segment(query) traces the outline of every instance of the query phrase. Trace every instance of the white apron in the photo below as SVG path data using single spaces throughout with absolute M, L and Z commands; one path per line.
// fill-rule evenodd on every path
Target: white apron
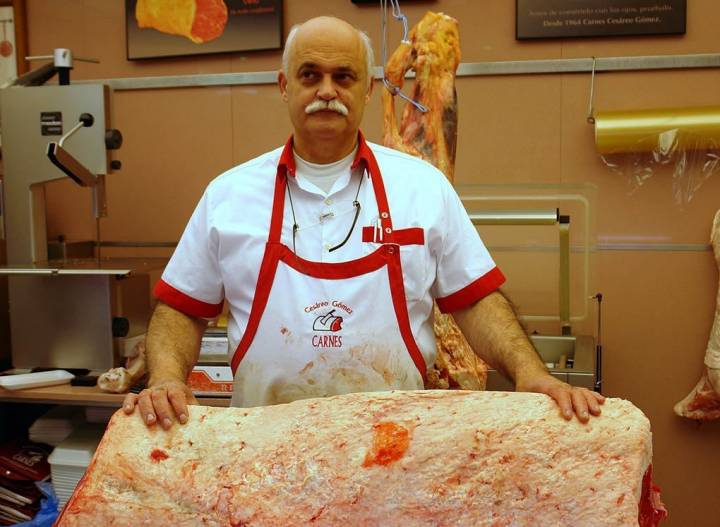
M 363 228 L 363 240 L 383 243 L 373 252 L 355 260 L 339 263 L 321 263 L 302 259 L 281 243 L 284 204 L 288 175 L 279 170 L 276 180 L 270 230 L 246 329 L 231 361 L 234 377 L 233 406 L 249 407 L 289 402 L 300 399 L 366 391 L 423 389 L 426 370 L 425 361 L 412 335 L 404 289 L 399 246 L 395 242 L 401 237 L 393 232 L 392 221 L 379 169 L 372 157 L 366 168 L 373 186 L 382 228 L 382 238 L 370 227 Z

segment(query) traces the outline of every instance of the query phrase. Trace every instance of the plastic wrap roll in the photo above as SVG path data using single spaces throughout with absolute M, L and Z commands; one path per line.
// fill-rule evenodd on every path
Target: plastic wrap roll
M 676 149 L 693 150 L 705 150 L 720 147 L 720 106 L 713 107 L 681 108 L 598 112 L 595 116 L 595 140 L 597 151 L 601 154 L 610 154 L 630 152 L 649 152 L 656 151 L 666 153 Z

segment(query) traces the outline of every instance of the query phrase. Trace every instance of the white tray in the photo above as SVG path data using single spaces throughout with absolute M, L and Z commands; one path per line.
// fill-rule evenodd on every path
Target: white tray
M 50 371 L 15 375 L 0 376 L 0 387 L 9 390 L 16 390 L 63 384 L 69 383 L 75 376 L 64 370 L 54 370 Z

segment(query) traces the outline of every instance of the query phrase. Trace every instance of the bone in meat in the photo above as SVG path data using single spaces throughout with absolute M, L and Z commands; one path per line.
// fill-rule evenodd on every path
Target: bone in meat
M 385 74 L 392 85 L 402 89 L 405 74 L 412 68 L 416 75 L 412 98 L 425 106 L 429 110 L 424 114 L 410 104 L 405 105 L 400 130 L 396 119 L 394 95 L 387 90 L 383 91 L 384 134 L 383 141 L 386 146 L 420 157 L 440 169 L 452 183 L 453 179 L 457 136 L 457 100 L 455 88 L 455 73 L 460 61 L 458 25 L 456 20 L 441 13 L 428 12 L 409 34 L 409 43 L 401 43 L 385 65 Z M 475 355 L 454 321 L 450 316 L 442 314 L 434 305 L 434 329 L 437 345 L 437 361 L 428 371 L 426 388 L 454 388 L 480 390 L 485 388 L 487 376 L 487 365 Z
M 720 418 L 720 283 L 719 283 L 716 303 L 715 316 L 707 346 L 704 362 L 705 368 L 700 380 L 690 393 L 681 401 L 675 405 L 674 410 L 677 415 L 697 420 L 707 421 Z M 715 214 L 711 236 L 711 243 L 718 268 L 720 273 L 720 210 Z
M 666 514 L 650 481 L 651 437 L 648 419 L 628 401 L 608 398 L 601 415 L 585 425 L 561 418 L 554 402 L 545 395 L 526 393 L 446 391 L 360 393 L 263 407 L 226 409 L 191 406 L 188 424 L 165 431 L 158 428 L 148 430 L 137 412 L 127 417 L 121 410 L 112 419 L 91 464 L 58 522 L 58 527 L 94 525 L 254 526 L 339 525 L 387 526 L 533 526 L 542 525 L 584 527 L 655 526 Z
M 121 367 L 111 369 L 98 377 L 97 385 L 99 389 L 105 392 L 116 393 L 125 393 L 146 374 L 145 343 L 143 338 L 135 347 L 133 351 L 137 354 L 128 361 L 127 368 Z

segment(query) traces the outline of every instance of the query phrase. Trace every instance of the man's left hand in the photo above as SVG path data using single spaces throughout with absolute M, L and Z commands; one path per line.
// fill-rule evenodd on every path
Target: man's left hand
M 560 408 L 562 416 L 567 420 L 572 419 L 573 411 L 582 423 L 588 422 L 590 415 L 599 416 L 601 412 L 600 406 L 604 403 L 605 397 L 586 388 L 574 387 L 547 374 L 535 377 L 526 382 L 518 383 L 516 387 L 517 391 L 533 392 L 546 394 L 553 398 Z

